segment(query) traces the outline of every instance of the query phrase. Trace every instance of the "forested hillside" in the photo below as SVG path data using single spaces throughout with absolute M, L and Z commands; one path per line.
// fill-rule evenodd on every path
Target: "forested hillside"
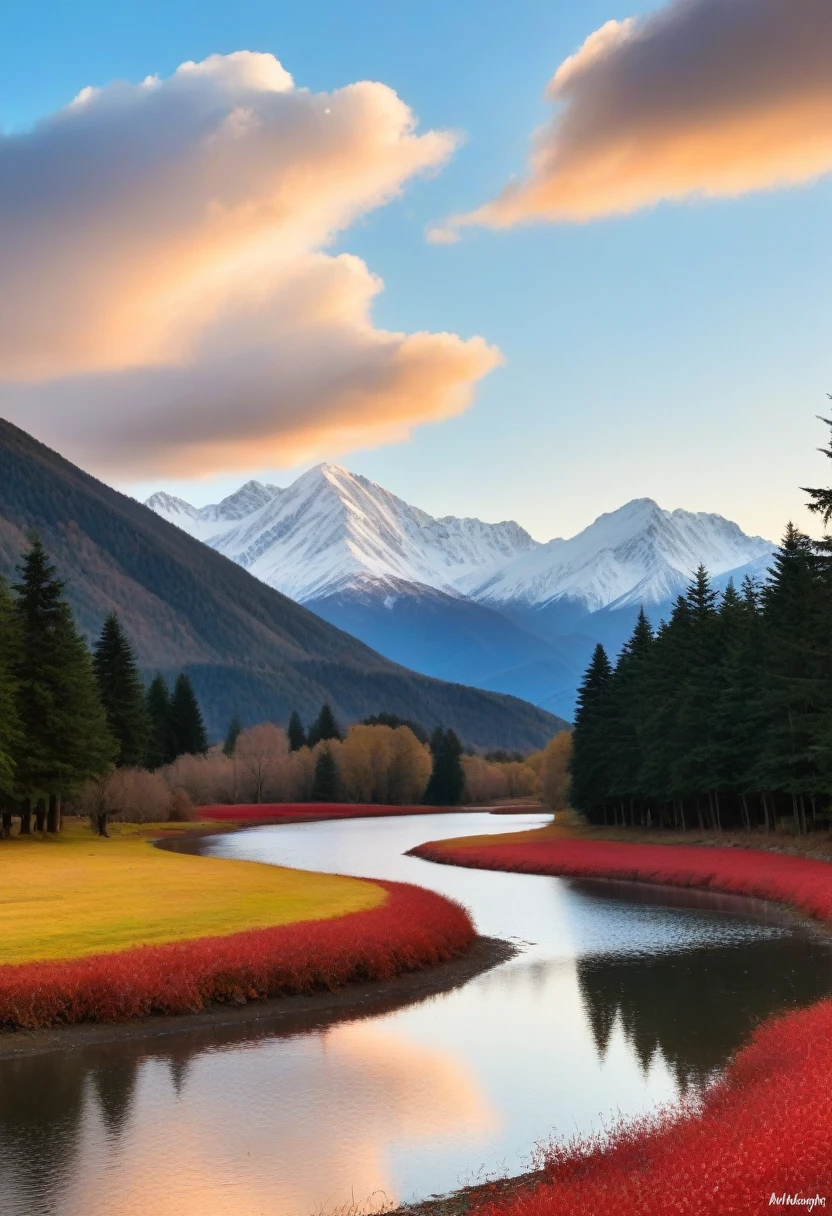
M 220 738 L 234 712 L 245 725 L 269 719 L 284 721 L 293 708 L 310 718 L 327 699 L 345 723 L 383 711 L 455 729 L 465 741 L 475 746 L 538 747 L 564 725 L 561 720 L 520 700 L 420 676 L 394 664 L 265 585 L 135 501 L 107 487 L 9 423 L 0 420 L 0 572 L 10 577 L 31 530 L 37 530 L 67 586 L 75 613 L 88 639 L 97 636 L 108 613 L 116 610 L 146 674 L 188 672 L 204 709 L 210 736 Z

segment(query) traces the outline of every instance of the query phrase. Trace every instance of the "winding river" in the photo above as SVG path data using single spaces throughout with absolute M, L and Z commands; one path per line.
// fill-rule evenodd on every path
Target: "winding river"
M 483 812 L 255 828 L 202 841 L 205 853 L 307 868 L 414 882 L 453 897 L 470 907 L 481 934 L 510 940 L 519 948 L 515 957 L 455 989 L 399 1008 L 383 1007 L 363 1018 L 320 1018 L 279 1033 L 267 1022 L 181 1032 L 0 1061 L 0 1213 L 7 1216 L 301 1216 L 419 1198 L 527 1167 L 532 1146 L 553 1134 L 569 1136 L 671 1101 L 715 1075 L 757 1022 L 774 1011 L 810 1003 L 832 990 L 832 950 L 817 936 L 749 901 L 615 884 L 465 870 L 403 856 L 423 840 L 529 827 L 547 817 L 507 818 Z

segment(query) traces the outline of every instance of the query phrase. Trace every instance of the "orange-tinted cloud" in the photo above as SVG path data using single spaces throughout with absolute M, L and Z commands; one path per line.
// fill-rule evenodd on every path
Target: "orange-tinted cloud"
M 300 90 L 273 56 L 241 52 L 182 65 L 170 78 L 84 90 L 71 104 L 25 133 L 0 138 L 0 411 L 76 458 L 121 476 L 198 472 L 292 463 L 301 458 L 399 436 L 418 423 L 448 416 L 466 407 L 476 381 L 499 362 L 499 353 L 480 339 L 465 341 L 453 334 L 393 334 L 373 327 L 369 307 L 381 284 L 358 258 L 328 255 L 321 250 L 359 216 L 395 197 L 412 175 L 437 169 L 453 151 L 454 138 L 443 131 L 417 135 L 412 112 L 387 86 L 363 81 L 324 95 Z
M 551 121 L 534 136 L 527 178 L 509 185 L 497 199 L 433 232 L 433 239 L 472 223 L 500 228 L 527 221 L 580 221 L 629 212 L 663 201 L 703 197 L 734 197 L 753 191 L 800 185 L 832 171 L 832 3 L 828 0 L 678 0 L 643 18 L 608 22 L 554 73 L 546 94 L 558 107 Z

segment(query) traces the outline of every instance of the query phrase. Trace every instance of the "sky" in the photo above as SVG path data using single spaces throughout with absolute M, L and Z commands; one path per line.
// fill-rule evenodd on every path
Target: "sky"
M 433 513 L 517 520 L 540 540 L 573 533 L 634 497 L 653 497 L 664 507 L 717 511 L 752 533 L 777 538 L 788 518 L 811 530 L 799 486 L 828 483 L 829 463 L 818 454 L 832 381 L 830 331 L 832 283 L 832 9 L 821 0 L 680 0 L 639 8 L 636 0 L 387 3 L 131 2 L 47 1 L 6 11 L 0 54 L 0 347 L 0 412 L 111 484 L 142 498 L 161 487 L 199 504 L 215 501 L 252 476 L 284 485 L 319 459 L 341 463 Z

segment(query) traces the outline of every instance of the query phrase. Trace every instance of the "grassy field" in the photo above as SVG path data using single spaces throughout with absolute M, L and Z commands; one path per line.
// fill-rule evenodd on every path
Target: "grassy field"
M 352 878 L 303 872 L 248 862 L 177 854 L 152 847 L 144 824 L 141 834 L 129 825 L 112 825 L 110 840 L 94 836 L 87 825 L 69 820 L 59 838 L 21 837 L 0 844 L 0 963 L 80 958 L 92 954 L 279 925 L 302 920 L 322 920 L 378 906 L 386 900 L 386 891 L 373 883 Z

